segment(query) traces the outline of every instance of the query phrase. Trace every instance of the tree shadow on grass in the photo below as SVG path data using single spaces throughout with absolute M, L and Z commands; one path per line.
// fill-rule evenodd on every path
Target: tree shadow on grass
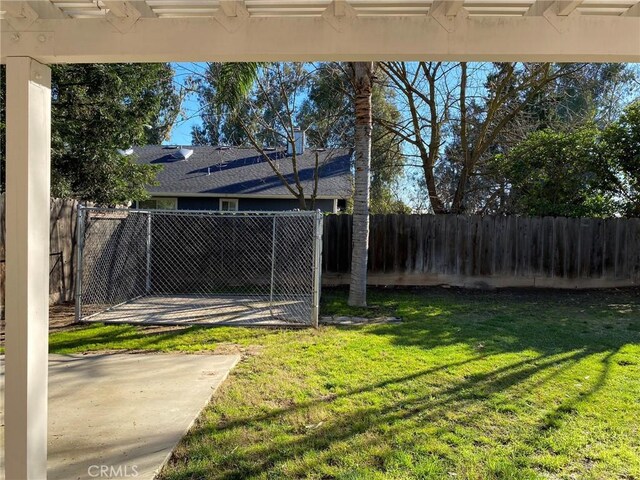
M 530 349 L 546 355 L 581 348 L 593 349 L 616 348 L 625 343 L 640 343 L 640 296 L 635 295 L 634 291 L 577 293 L 573 292 L 528 292 L 488 292 L 482 296 L 475 292 L 448 292 L 421 296 L 404 292 L 399 297 L 398 313 L 405 321 L 400 324 L 388 324 L 371 327 L 369 333 L 388 337 L 394 345 L 419 347 L 429 349 L 458 344 L 466 344 L 473 348 L 480 348 L 485 352 L 519 352 Z
M 500 444 L 509 445 L 511 458 L 496 466 L 484 465 L 486 478 L 522 478 L 535 474 L 532 465 L 524 461 L 532 445 L 539 445 L 541 439 L 561 428 L 575 416 L 581 403 L 587 402 L 610 383 L 610 371 L 614 357 L 628 344 L 640 344 L 640 333 L 627 327 L 639 320 L 634 317 L 611 317 L 610 307 L 568 304 L 561 298 L 545 303 L 543 298 L 500 304 L 485 300 L 453 303 L 450 297 L 430 302 L 409 295 L 398 302 L 398 312 L 404 319 L 404 323 L 358 327 L 363 333 L 387 339 L 391 346 L 441 354 L 442 361 L 431 367 L 319 397 L 307 402 L 290 402 L 288 407 L 271 409 L 265 413 L 217 415 L 215 403 L 211 406 L 213 420 L 200 420 L 176 452 L 162 479 L 204 478 L 301 477 L 312 475 L 331 479 L 335 472 L 345 473 L 354 467 L 362 479 L 372 472 L 384 473 L 389 466 L 379 451 L 386 449 L 412 452 L 415 446 L 410 439 L 428 436 L 432 445 L 414 456 L 432 460 L 432 478 L 445 478 L 457 463 L 456 445 L 448 440 L 458 428 L 478 438 L 483 437 L 483 419 L 498 417 L 505 431 L 492 434 L 491 440 L 499 445 L 478 445 L 488 451 L 487 455 L 500 455 Z M 581 361 L 596 369 L 584 389 L 562 391 L 561 399 L 536 402 L 535 397 L 546 387 L 553 384 L 552 393 L 564 387 L 576 367 L 585 368 Z M 517 412 L 510 411 L 508 403 L 527 396 L 533 398 L 535 413 L 528 412 L 527 424 L 520 424 Z M 301 416 L 318 408 L 324 408 L 327 420 L 310 429 L 294 427 Z M 446 358 L 461 346 L 468 357 L 455 362 Z M 265 433 L 278 424 L 277 434 L 269 438 Z M 351 454 L 357 457 L 352 463 L 360 466 L 348 465 Z M 393 389 L 399 386 L 405 387 L 400 395 Z M 430 427 L 438 427 L 436 432 L 424 433 Z M 472 446 L 477 439 L 462 439 Z M 370 402 L 370 395 L 378 395 L 375 402 Z
M 381 391 L 395 384 L 411 384 L 440 371 L 479 362 L 490 363 L 493 355 L 481 355 L 465 361 L 445 364 L 438 367 L 364 386 L 331 397 L 298 404 L 266 413 L 222 420 L 218 423 L 200 422 L 185 439 L 185 447 L 172 461 L 174 465 L 183 463 L 185 467 L 166 472 L 164 478 L 178 479 L 189 478 L 250 478 L 259 476 L 265 472 L 271 472 L 277 477 L 280 469 L 286 462 L 307 457 L 311 452 L 314 459 L 290 468 L 288 474 L 303 478 L 316 468 L 342 462 L 331 447 L 342 442 L 352 442 L 355 449 L 372 449 L 372 441 L 379 447 L 386 442 L 394 442 L 395 435 L 407 435 L 407 429 L 421 428 L 448 416 L 456 417 L 455 424 L 477 429 L 476 421 L 497 407 L 489 401 L 493 395 L 507 390 L 545 372 L 550 366 L 555 368 L 537 382 L 538 386 L 558 374 L 558 367 L 568 368 L 593 354 L 597 350 L 581 349 L 561 355 L 544 355 L 536 358 L 534 363 L 529 359 L 520 360 L 480 373 L 461 378 L 450 384 L 424 391 L 416 385 L 415 394 L 379 405 L 363 405 L 363 401 L 355 401 L 365 393 Z M 321 403 L 329 405 L 343 399 L 354 400 L 354 408 L 309 431 L 289 433 L 251 445 L 243 444 L 242 432 L 248 429 L 260 431 L 274 422 L 286 426 L 295 411 L 306 411 Z M 567 398 L 558 406 L 541 417 L 537 424 L 530 427 L 524 443 L 532 443 L 540 431 L 559 427 L 566 417 L 574 412 L 576 403 L 584 401 L 603 387 L 609 368 L 609 360 L 616 352 L 608 350 L 603 369 L 587 391 Z M 191 463 L 189 446 L 204 444 L 228 453 L 213 464 L 199 462 Z M 442 453 L 434 452 L 437 457 L 442 457 Z M 438 460 L 444 465 L 444 458 Z
M 258 344 L 268 337 L 278 335 L 280 330 L 276 329 L 250 328 L 245 328 L 241 325 L 230 327 L 214 327 L 198 325 L 191 326 L 108 324 L 96 323 L 82 326 L 73 330 L 53 334 L 49 340 L 50 353 L 83 352 L 91 351 L 95 352 L 117 350 L 128 351 L 132 349 L 153 351 L 158 350 L 178 351 L 183 350 L 204 351 L 209 350 L 217 344 L 240 339 Z

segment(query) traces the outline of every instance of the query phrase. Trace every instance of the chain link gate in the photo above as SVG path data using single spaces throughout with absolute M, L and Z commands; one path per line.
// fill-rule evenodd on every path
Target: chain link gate
M 78 207 L 78 263 L 76 289 L 76 317 L 78 321 L 160 324 L 275 325 L 298 325 L 317 326 L 320 291 L 322 228 L 323 217 L 320 211 L 262 212 L 239 212 L 168 210 L 139 210 Z

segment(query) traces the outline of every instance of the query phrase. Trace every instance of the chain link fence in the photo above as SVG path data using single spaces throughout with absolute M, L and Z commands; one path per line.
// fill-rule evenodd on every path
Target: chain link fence
M 82 207 L 78 216 L 78 254 L 79 262 L 76 298 L 76 315 L 79 320 L 157 324 L 194 324 L 317 325 L 320 288 L 320 269 L 322 225 L 323 218 L 321 212 L 229 212 L 106 209 Z

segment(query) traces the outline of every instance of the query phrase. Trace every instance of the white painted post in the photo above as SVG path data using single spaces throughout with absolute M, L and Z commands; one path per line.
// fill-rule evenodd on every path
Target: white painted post
M 276 238 L 276 219 L 277 217 L 274 213 L 273 217 L 272 230 L 272 239 L 271 262 L 270 289 L 269 305 L 270 313 L 271 317 L 274 317 L 273 310 L 274 282 L 275 262 Z
M 82 294 L 83 264 L 84 248 L 85 226 L 85 221 L 86 211 L 80 203 L 78 203 L 77 210 L 76 243 L 76 278 L 75 309 L 75 321 L 79 323 L 82 318 Z
M 321 211 L 317 210 L 314 222 L 313 257 L 313 291 L 312 298 L 311 325 L 317 328 L 319 324 L 319 315 L 321 288 L 322 262 L 322 246 L 323 224 L 324 218 Z
M 147 226 L 146 249 L 146 286 L 145 290 L 147 295 L 150 295 L 152 285 L 151 280 L 151 258 L 151 248 L 152 226 L 151 224 L 152 220 L 152 216 L 151 211 L 147 211 Z
M 6 121 L 7 166 L 6 171 L 6 297 L 5 384 L 5 471 L 6 479 L 37 480 L 46 479 L 47 441 L 48 321 L 50 180 L 51 76 L 49 68 L 28 57 L 8 57 L 6 64 Z

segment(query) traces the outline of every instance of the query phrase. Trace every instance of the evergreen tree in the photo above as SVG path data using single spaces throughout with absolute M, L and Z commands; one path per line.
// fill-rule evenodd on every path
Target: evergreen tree
M 167 138 L 180 108 L 180 96 L 175 92 L 173 84 L 173 70 L 169 64 L 75 64 L 71 65 L 52 65 L 52 195 L 59 197 L 71 197 L 103 204 L 119 204 L 147 197 L 145 185 L 155 182 L 156 166 L 138 165 L 133 158 L 118 152 L 134 145 L 160 143 Z M 3 82 L 0 97 L 1 118 L 0 135 L 2 146 L 0 156 L 4 167 L 4 125 L 5 91 Z

